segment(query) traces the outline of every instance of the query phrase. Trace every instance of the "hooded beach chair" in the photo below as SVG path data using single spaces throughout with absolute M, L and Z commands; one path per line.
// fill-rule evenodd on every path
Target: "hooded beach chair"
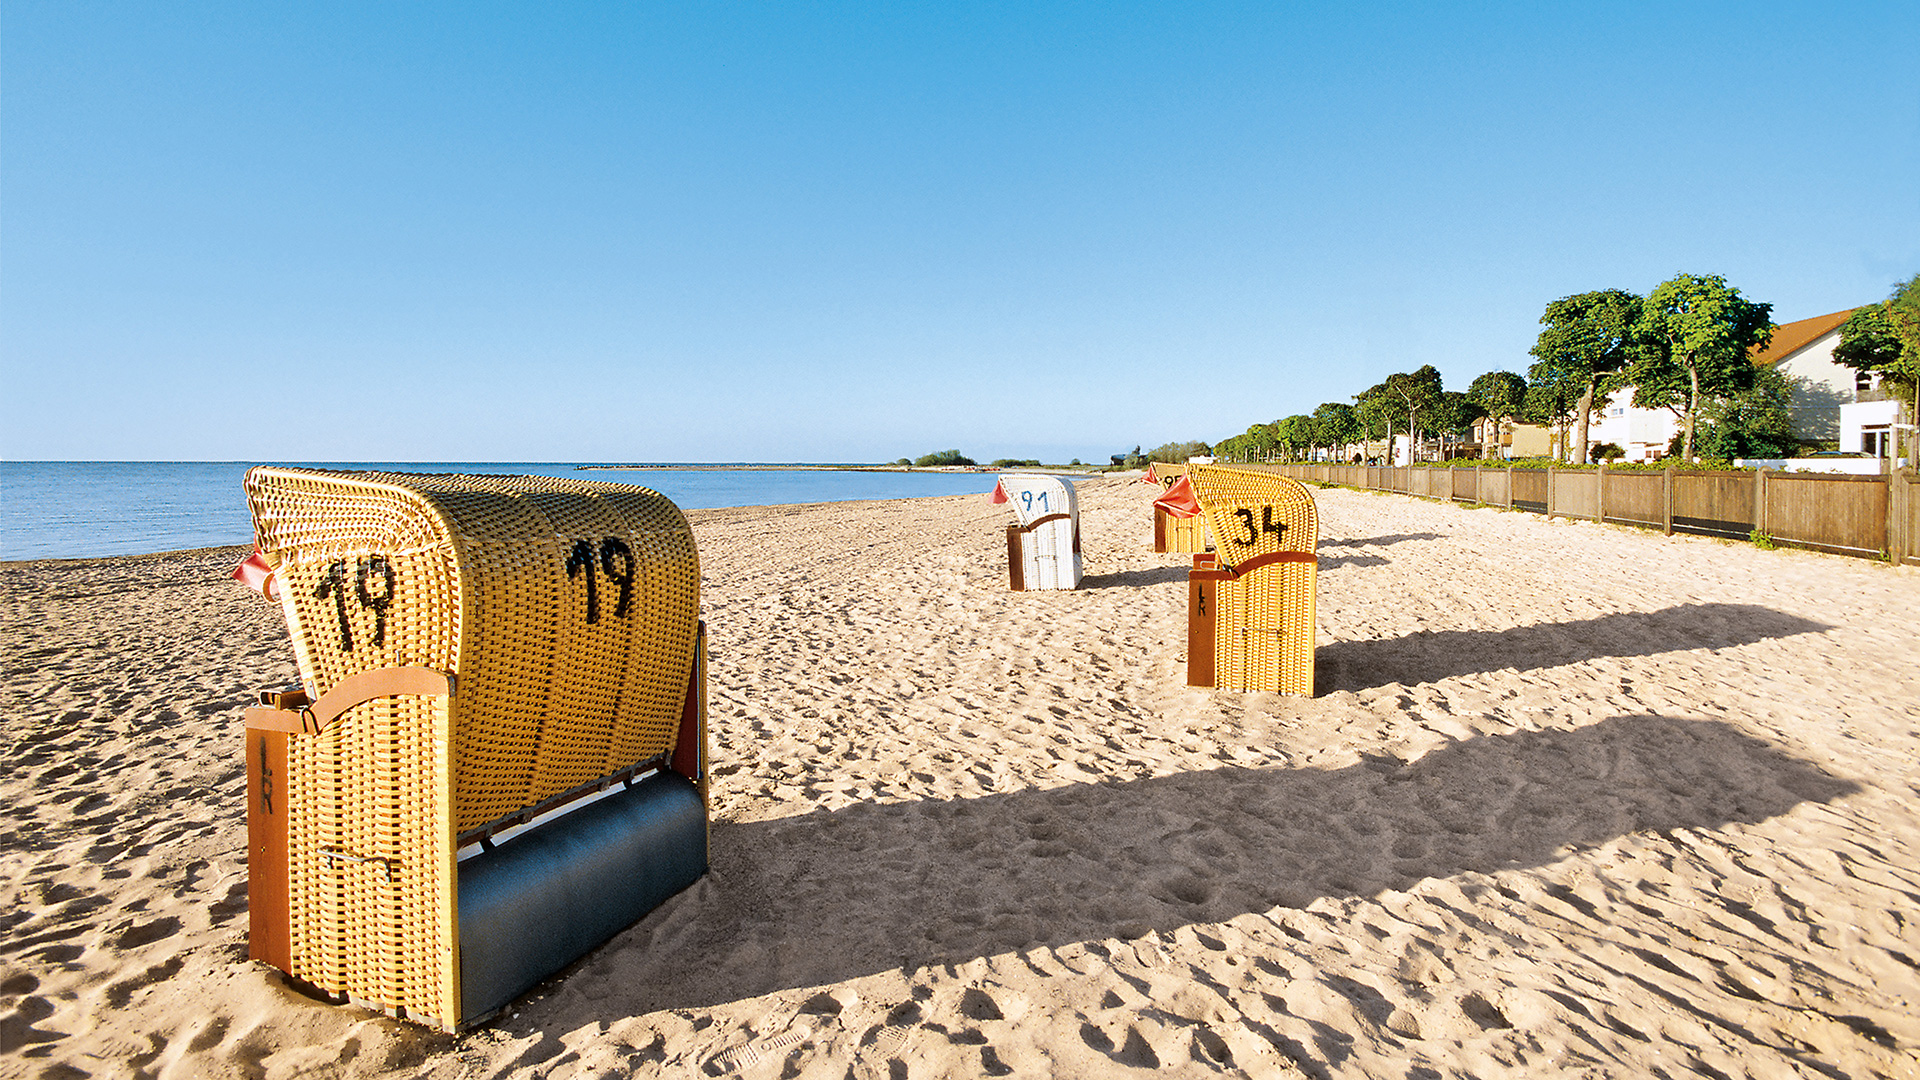
M 1221 466 L 1194 466 L 1185 476 L 1192 497 L 1181 501 L 1165 496 L 1159 501 L 1176 515 L 1196 512 L 1210 524 L 1216 546 L 1215 552 L 1196 556 L 1189 577 L 1188 686 L 1312 696 L 1314 675 L 1317 513 L 1305 486 L 1273 472 Z
M 641 487 L 573 479 L 337 472 L 255 467 L 244 481 L 256 529 L 255 583 L 281 601 L 303 687 L 264 695 L 247 715 L 250 953 L 319 991 L 450 1030 L 480 1021 L 701 877 L 707 869 L 704 629 L 698 618 L 699 564 L 686 519 L 667 498 Z
M 1077 499 L 1073 485 L 1057 477 L 1033 474 L 1002 473 L 990 501 L 1011 504 L 1019 523 L 1006 527 L 1010 585 L 1012 591 L 1063 589 L 1075 589 L 1083 577 Z
M 1206 517 L 1202 515 L 1183 516 L 1169 501 L 1191 500 L 1190 487 L 1187 481 L 1188 466 L 1183 464 L 1153 463 L 1143 478 L 1158 485 L 1164 493 L 1153 505 L 1153 551 L 1157 553 L 1204 553 L 1212 548 Z

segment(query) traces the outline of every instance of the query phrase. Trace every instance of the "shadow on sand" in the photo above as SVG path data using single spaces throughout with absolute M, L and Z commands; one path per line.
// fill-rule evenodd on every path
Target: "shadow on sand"
M 1094 589 L 1124 587 L 1143 587 L 1175 582 L 1185 582 L 1190 568 L 1184 564 L 1104 574 L 1083 576 L 1080 585 L 1081 589 Z
M 1366 537 L 1335 539 L 1321 539 L 1318 544 L 1318 548 L 1369 547 L 1385 546 L 1410 541 L 1441 539 L 1441 534 L 1426 532 L 1397 534 L 1374 537 Z
M 1409 685 L 1434 682 L 1451 677 L 1511 669 L 1521 671 L 1549 668 L 1602 657 L 1645 656 L 1692 649 L 1737 647 L 1769 639 L 1830 630 L 1831 626 L 1756 605 L 1710 603 L 1678 606 L 1657 611 L 1613 614 L 1580 621 L 1534 625 L 1494 631 L 1441 631 L 1380 640 L 1338 641 L 1321 645 L 1316 652 L 1315 694 L 1368 689 L 1394 683 Z
M 1644 830 L 1703 829 L 1764 821 L 1807 801 L 1829 801 L 1858 787 L 1722 723 L 1630 714 L 1572 730 L 1521 731 L 1454 742 L 1412 762 L 1373 758 L 1344 768 L 1225 768 L 1130 780 L 1098 780 L 970 798 L 850 806 L 761 822 L 715 822 L 712 875 L 584 961 L 568 979 L 604 1020 L 669 1008 L 695 1008 L 906 967 L 961 961 L 1031 946 L 1139 936 L 1332 897 L 1365 897 L 1432 879 L 1548 865 L 1581 848 Z M 538 1031 L 544 1010 L 533 1008 L 506 1030 Z

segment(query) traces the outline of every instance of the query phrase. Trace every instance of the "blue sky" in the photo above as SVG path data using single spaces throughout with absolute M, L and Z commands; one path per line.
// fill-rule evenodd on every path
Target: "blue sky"
M 1225 437 L 1431 362 L 1456 390 L 1489 369 L 1525 370 L 1541 309 L 1556 296 L 1611 286 L 1644 292 L 1677 272 L 1720 273 L 1787 322 L 1880 299 L 1920 267 L 1920 90 L 1912 78 L 1916 4 L 968 5 L 5 3 L 0 32 L 0 456 L 15 459 L 871 461 L 956 447 L 975 457 L 1101 458 L 1139 444 Z

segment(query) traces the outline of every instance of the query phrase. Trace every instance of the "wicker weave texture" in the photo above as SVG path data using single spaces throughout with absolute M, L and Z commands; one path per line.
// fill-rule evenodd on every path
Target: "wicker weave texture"
M 1186 518 L 1177 517 L 1160 507 L 1155 507 L 1155 536 L 1160 542 L 1155 551 L 1167 553 L 1201 553 L 1210 550 L 1210 534 L 1205 516 Z
M 625 485 L 559 478 L 330 472 L 261 467 L 245 480 L 260 550 L 275 572 L 302 679 L 316 699 L 349 675 L 381 667 L 422 666 L 455 676 L 452 698 L 387 697 L 353 708 L 321 734 L 290 739 L 288 767 L 288 883 L 293 974 L 325 989 L 450 1024 L 458 1021 L 454 843 L 458 835 L 673 748 L 694 657 L 700 571 L 691 532 L 676 506 L 653 491 Z
M 1311 496 L 1300 483 L 1271 473 L 1217 466 L 1194 466 L 1187 474 L 1213 533 L 1220 565 L 1227 568 L 1253 567 L 1219 585 L 1215 618 L 1215 684 L 1218 688 L 1309 696 L 1313 694 L 1316 579 L 1317 512 Z M 1277 555 L 1286 561 L 1263 561 Z

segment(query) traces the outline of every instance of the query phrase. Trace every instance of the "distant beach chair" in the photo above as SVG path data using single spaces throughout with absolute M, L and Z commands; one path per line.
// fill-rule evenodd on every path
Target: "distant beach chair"
M 647 488 L 574 479 L 335 472 L 259 467 L 246 475 L 264 591 L 278 587 L 304 689 L 266 694 L 247 714 L 250 954 L 321 991 L 452 1031 L 483 1019 L 698 879 L 707 869 L 704 629 L 698 618 L 699 565 L 693 537 L 679 509 Z
M 1212 546 L 1206 518 L 1202 516 L 1183 517 L 1163 506 L 1157 499 L 1153 509 L 1153 551 L 1157 553 L 1201 553 L 1210 550 Z M 1164 493 L 1179 487 L 1188 474 L 1189 465 L 1156 462 L 1150 465 L 1145 478 L 1158 484 Z
M 1194 466 L 1186 476 L 1201 515 L 1209 522 L 1218 548 L 1213 554 L 1196 555 L 1189 577 L 1189 686 L 1313 696 L 1314 675 L 1317 514 L 1313 499 L 1302 484 L 1274 473 L 1228 466 Z
M 1007 473 L 1000 477 L 991 501 L 1011 504 L 1019 523 L 1006 527 L 1010 585 L 1012 591 L 1075 589 L 1083 576 L 1077 498 L 1073 485 L 1055 476 Z

